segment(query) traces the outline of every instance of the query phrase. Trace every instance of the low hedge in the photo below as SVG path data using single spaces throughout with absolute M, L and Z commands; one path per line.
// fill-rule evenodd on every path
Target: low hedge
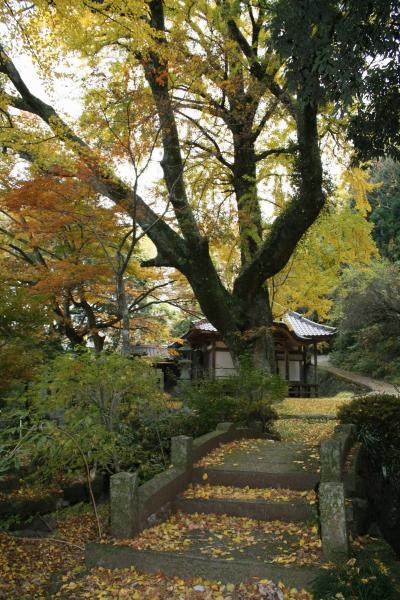
M 368 438 L 370 438 L 370 445 L 373 446 L 375 441 L 376 445 L 383 451 L 396 448 L 400 451 L 400 396 L 385 394 L 375 394 L 358 397 L 348 404 L 341 406 L 338 412 L 338 418 L 341 423 L 354 423 L 357 427 L 360 438 L 368 445 Z

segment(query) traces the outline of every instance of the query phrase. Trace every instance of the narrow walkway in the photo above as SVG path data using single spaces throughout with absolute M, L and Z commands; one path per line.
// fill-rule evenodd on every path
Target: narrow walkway
M 315 491 L 319 480 L 319 440 L 329 435 L 334 426 L 332 421 L 323 424 L 302 420 L 297 423 L 280 419 L 277 423 L 277 431 L 282 437 L 281 441 L 263 438 L 243 439 L 223 444 L 202 458 L 194 465 L 191 485 L 175 499 L 172 515 L 165 521 L 141 532 L 136 538 L 117 541 L 112 548 L 114 555 L 118 551 L 118 564 L 131 565 L 145 572 L 161 571 L 165 575 L 185 578 L 192 576 L 214 579 L 230 585 L 260 578 L 276 591 L 276 583 L 282 582 L 289 588 L 308 589 L 321 568 L 328 566 L 322 554 L 316 508 L 317 496 Z
M 318 368 L 326 371 L 340 378 L 353 383 L 365 386 L 374 392 L 388 394 L 400 395 L 400 389 L 396 389 L 396 386 L 387 382 L 366 376 L 333 366 L 329 363 L 329 356 L 320 356 L 318 360 Z
M 314 489 L 319 480 L 319 464 L 318 447 L 314 444 L 256 439 L 239 440 L 222 445 L 194 464 L 192 483 L 186 491 L 175 499 L 175 511 L 166 521 L 142 532 L 137 538 L 118 541 L 119 559 L 145 571 L 160 571 L 168 576 L 172 575 L 184 578 L 194 576 L 215 579 L 227 584 L 238 584 L 257 578 L 267 582 L 282 582 L 289 588 L 309 589 L 313 580 L 325 562 L 322 555 L 315 510 L 316 496 Z

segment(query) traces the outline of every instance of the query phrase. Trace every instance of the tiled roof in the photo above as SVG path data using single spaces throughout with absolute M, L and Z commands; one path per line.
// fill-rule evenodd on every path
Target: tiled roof
M 289 311 L 284 316 L 280 322 L 284 322 L 297 337 L 307 340 L 314 338 L 328 338 L 336 333 L 336 328 L 320 324 L 313 321 L 294 311 Z M 216 328 L 206 319 L 205 319 L 192 322 L 191 329 L 193 330 L 209 332 L 217 332 Z
M 164 345 L 146 344 L 142 344 L 140 345 L 136 345 L 132 346 L 132 354 L 135 356 L 143 356 L 159 358 L 171 358 L 170 354 L 168 350 L 168 346 Z
M 284 315 L 283 320 L 294 333 L 299 337 L 306 339 L 317 337 L 330 337 L 336 333 L 336 328 L 320 324 L 313 321 L 294 311 L 290 311 Z
M 193 321 L 191 325 L 191 328 L 196 330 L 212 332 L 217 332 L 217 329 L 206 319 L 202 319 L 197 321 Z

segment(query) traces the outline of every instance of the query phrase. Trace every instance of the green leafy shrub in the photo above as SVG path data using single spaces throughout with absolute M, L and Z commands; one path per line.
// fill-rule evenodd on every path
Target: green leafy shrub
M 141 481 L 147 480 L 169 465 L 171 436 L 182 434 L 196 437 L 208 431 L 206 425 L 194 411 L 188 409 L 174 410 L 169 409 L 169 399 L 160 390 L 155 369 L 143 358 L 128 359 L 115 354 L 96 355 L 90 352 L 64 354 L 47 364 L 39 373 L 35 382 L 24 397 L 19 410 L 8 411 L 8 426 L 0 429 L 0 477 L 26 464 L 31 466 L 32 481 L 50 481 L 81 478 L 84 474 L 83 456 L 94 476 L 96 470 L 111 473 L 120 470 L 138 471 Z M 20 417 L 24 417 L 23 439 L 19 427 Z
M 218 422 L 233 420 L 236 404 L 235 391 L 232 384 L 231 378 L 224 379 L 212 379 L 198 380 L 182 385 L 181 394 L 184 399 L 185 404 L 197 414 L 204 428 L 210 430 L 214 429 Z
M 377 522 L 382 533 L 386 540 L 392 547 L 398 556 L 400 556 L 400 397 L 382 394 L 355 398 L 350 404 L 342 406 L 338 412 L 338 418 L 343 423 L 354 423 L 357 427 L 357 435 L 362 445 L 362 451 L 359 457 L 359 471 L 366 484 L 365 489 L 370 508 L 371 517 Z
M 199 417 L 202 427 L 211 431 L 220 421 L 231 421 L 241 423 L 248 423 L 255 420 L 262 421 L 266 430 L 277 417 L 277 412 L 272 408 L 272 403 L 282 400 L 287 396 L 287 385 L 276 375 L 269 375 L 262 369 L 256 369 L 252 367 L 245 361 L 236 375 L 226 378 L 222 378 L 199 380 L 183 386 L 182 395 L 186 404 L 195 411 Z
M 396 600 L 399 596 L 399 591 L 395 589 L 393 581 L 386 567 L 374 560 L 365 561 L 357 563 L 355 559 L 351 559 L 347 564 L 341 567 L 321 572 L 321 574 L 313 581 L 313 592 L 315 600 Z
M 365 396 L 357 397 L 348 404 L 341 406 L 338 412 L 338 418 L 341 423 L 354 423 L 357 427 L 359 437 L 370 450 L 372 452 L 381 456 L 386 455 L 395 454 L 400 451 L 400 397 L 394 395 L 384 394 L 376 394 Z
M 130 470 L 137 470 L 141 481 L 147 480 L 168 466 L 170 457 L 171 437 L 178 435 L 188 435 L 194 437 L 204 434 L 208 431 L 201 423 L 197 414 L 187 409 L 176 411 L 164 410 L 152 415 L 150 411 L 139 419 L 125 427 L 125 442 L 133 448 Z
M 81 471 L 85 459 L 91 471 L 100 470 L 111 473 L 126 468 L 130 469 L 137 461 L 138 444 L 132 444 L 132 432 L 140 428 L 146 419 L 155 424 L 162 414 L 167 411 L 165 399 L 158 385 L 155 369 L 144 359 L 128 359 L 115 354 L 104 353 L 100 355 L 85 351 L 78 353 L 65 353 L 44 366 L 24 397 L 26 424 L 24 434 L 26 438 L 19 451 L 29 452 L 36 469 L 35 474 L 47 479 L 70 476 Z M 15 435 L 9 428 L 7 440 L 4 431 L 0 444 L 5 450 L 15 444 Z M 18 454 L 11 450 L 3 455 L 14 456 Z

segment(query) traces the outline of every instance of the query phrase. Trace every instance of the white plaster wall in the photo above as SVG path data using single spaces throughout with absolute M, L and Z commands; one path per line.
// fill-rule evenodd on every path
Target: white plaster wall
M 283 360 L 279 360 L 277 361 L 278 367 L 278 372 L 281 378 L 284 380 L 286 379 L 286 370 L 285 361 Z
M 301 381 L 301 373 L 300 362 L 298 361 L 289 360 L 289 381 Z M 278 370 L 279 374 L 282 379 L 286 380 L 286 367 L 285 360 L 278 360 Z
M 233 361 L 230 353 L 225 351 L 223 352 L 216 350 L 215 371 L 215 375 L 218 379 L 218 377 L 227 377 L 234 374 L 235 372 Z
M 301 379 L 301 375 L 300 362 L 298 361 L 289 361 L 289 380 L 292 381 L 300 381 Z

